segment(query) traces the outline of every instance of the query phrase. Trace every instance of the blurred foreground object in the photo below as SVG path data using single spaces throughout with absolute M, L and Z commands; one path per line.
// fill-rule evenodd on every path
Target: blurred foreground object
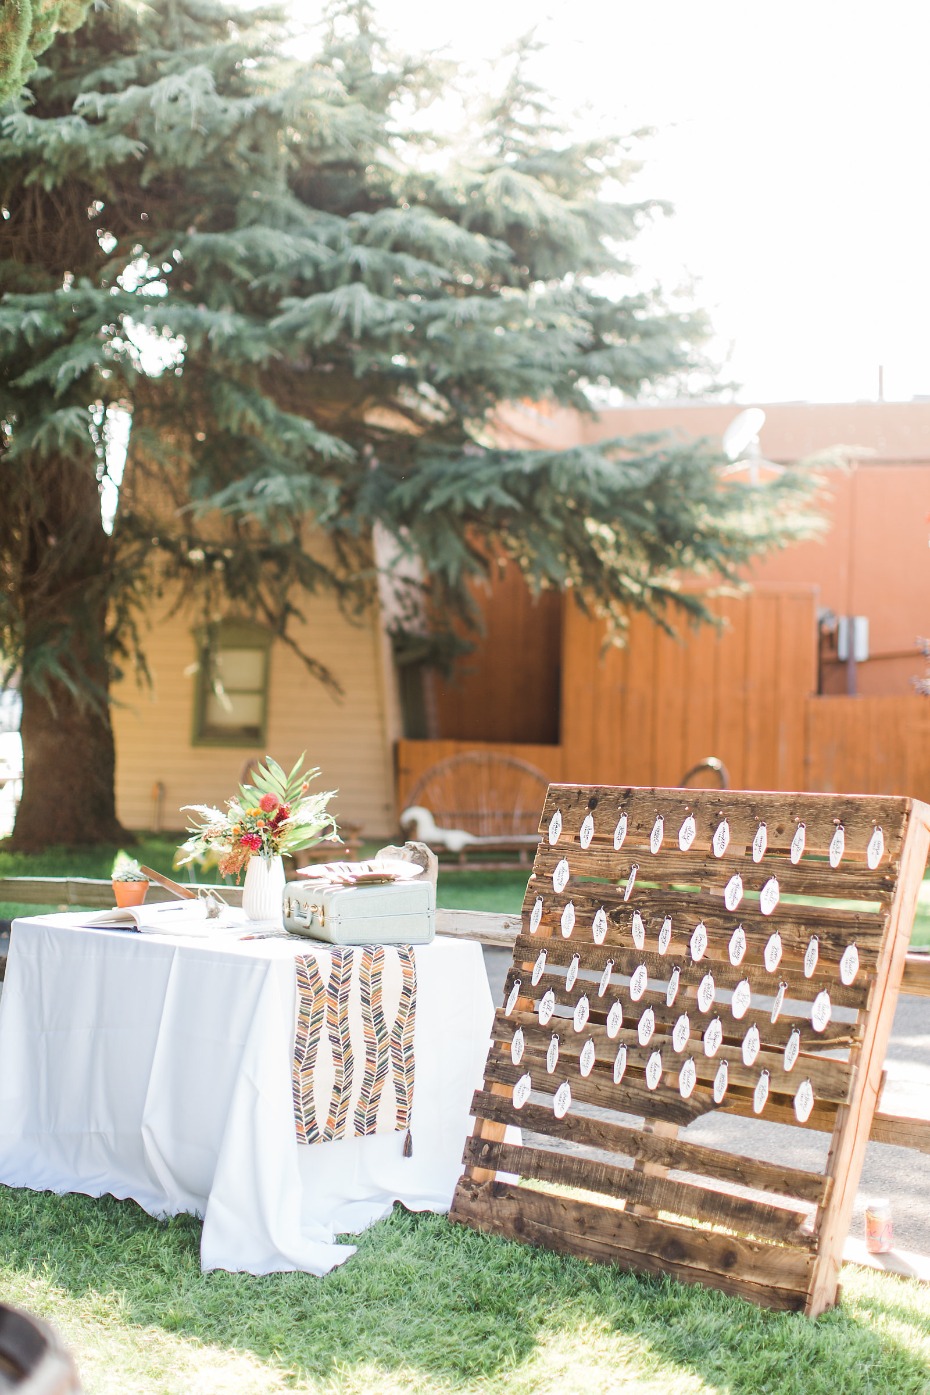
M 0 1304 L 0 1391 L 14 1390 L 20 1395 L 82 1395 L 75 1363 L 50 1326 L 26 1313 Z

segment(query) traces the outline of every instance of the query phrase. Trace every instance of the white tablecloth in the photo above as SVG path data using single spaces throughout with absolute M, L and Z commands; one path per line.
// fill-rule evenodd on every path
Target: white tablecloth
M 16 920 L 0 1007 L 0 1182 L 13 1186 L 131 1198 L 155 1216 L 187 1212 L 203 1215 L 201 1266 L 260 1274 L 291 1269 L 323 1274 L 354 1254 L 354 1246 L 335 1244 L 334 1235 L 359 1232 L 388 1213 L 396 1199 L 413 1210 L 447 1211 L 458 1179 L 472 1093 L 481 1082 L 493 1011 L 480 945 L 441 938 L 416 950 L 418 989 L 412 1122 L 413 1157 L 402 1157 L 403 1136 L 392 1134 L 307 1146 L 296 1141 L 291 1085 L 296 993 L 294 963 L 301 941 L 197 939 L 76 928 L 77 915 L 57 915 Z

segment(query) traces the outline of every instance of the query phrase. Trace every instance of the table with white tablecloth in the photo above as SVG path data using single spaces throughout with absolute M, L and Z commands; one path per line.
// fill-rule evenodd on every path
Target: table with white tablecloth
M 15 921 L 0 1013 L 0 1184 L 134 1199 L 151 1215 L 202 1214 L 201 1267 L 264 1273 L 296 1269 L 322 1275 L 355 1252 L 335 1236 L 358 1233 L 401 1203 L 413 1210 L 447 1211 L 460 1170 L 473 1090 L 481 1083 L 493 1011 L 479 944 L 440 938 L 416 949 L 417 1000 L 411 1157 L 403 1156 L 403 1137 L 393 1133 L 306 1145 L 296 1140 L 292 1084 L 296 993 L 294 960 L 304 946 L 290 938 L 243 940 L 227 931 L 199 938 L 80 928 L 80 914 L 29 917 Z

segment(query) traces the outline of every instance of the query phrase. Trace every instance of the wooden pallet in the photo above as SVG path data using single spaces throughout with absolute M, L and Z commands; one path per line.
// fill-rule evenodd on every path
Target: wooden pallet
M 541 838 L 486 1070 L 451 1214 L 452 1220 L 554 1249 L 708 1285 L 771 1307 L 818 1314 L 836 1303 L 843 1247 L 881 1082 L 882 1066 L 930 838 L 930 807 L 902 798 L 552 785 L 540 821 Z M 788 1131 L 779 1157 L 764 1156 L 745 1125 L 745 1153 L 707 1146 L 687 1135 L 687 1124 L 714 1110 L 830 1134 L 825 1163 L 817 1171 L 797 1164 Z M 522 1145 L 505 1141 L 508 1124 L 523 1129 Z M 791 857 L 803 824 L 804 850 Z

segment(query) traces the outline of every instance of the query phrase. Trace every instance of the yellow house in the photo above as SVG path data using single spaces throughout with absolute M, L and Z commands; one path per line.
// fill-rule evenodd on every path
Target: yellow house
M 295 651 L 258 627 L 230 618 L 220 628 L 217 668 L 223 691 L 218 695 L 209 679 L 197 619 L 193 613 L 173 612 L 167 602 L 151 616 L 144 640 L 152 687 L 142 688 L 129 676 L 115 686 L 113 717 L 117 756 L 117 814 L 125 826 L 138 830 L 177 830 L 186 826 L 185 803 L 221 804 L 233 794 L 249 760 L 269 754 L 286 766 L 306 750 L 308 763 L 320 767 L 321 775 L 314 788 L 338 790 L 332 807 L 340 824 L 360 826 L 365 836 L 388 839 L 396 831 L 392 755 L 400 724 L 390 652 L 376 605 L 358 624 L 349 621 L 332 598 L 311 598 L 306 605 L 307 624 L 293 628 L 298 644 L 332 671 L 344 692 L 339 699 L 312 677 Z

